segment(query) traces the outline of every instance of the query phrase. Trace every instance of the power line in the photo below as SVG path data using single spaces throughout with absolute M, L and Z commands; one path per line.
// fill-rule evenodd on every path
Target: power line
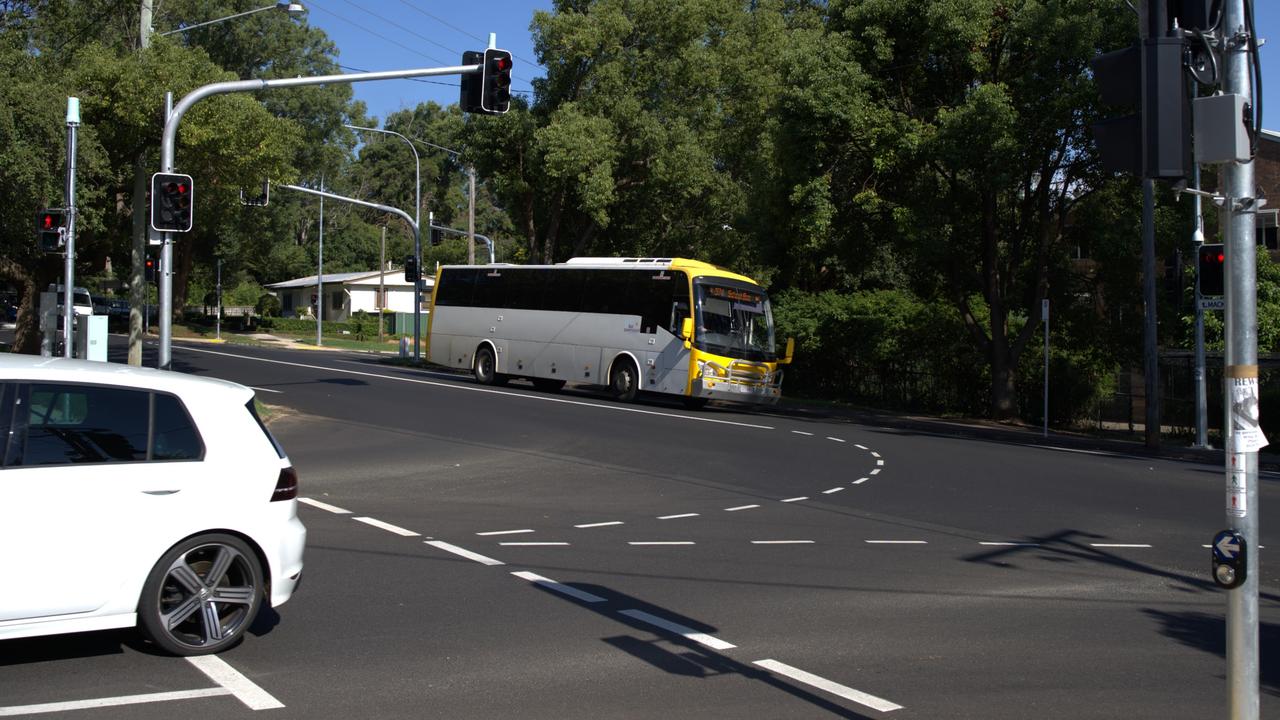
M 347 4 L 392 26 L 397 27 L 419 38 L 424 41 L 456 55 L 460 55 L 460 51 L 433 40 L 411 29 L 403 24 L 391 19 L 382 16 L 350 0 L 342 0 Z
M 407 0 L 398 0 L 404 5 L 416 11 L 421 14 L 438 22 L 483 44 L 486 48 L 488 39 L 477 35 L 451 24 L 445 20 L 418 7 Z M 519 60 L 523 63 L 527 63 L 536 68 L 538 64 L 513 54 L 513 58 Z M 513 76 L 516 79 L 532 85 L 531 81 L 525 78 Z
M 421 56 L 441 65 L 447 65 L 447 63 L 385 36 L 360 24 L 320 6 L 313 0 L 309 0 L 308 4 L 309 8 L 318 9 L 323 12 L 347 23 L 376 37 L 413 53 Z

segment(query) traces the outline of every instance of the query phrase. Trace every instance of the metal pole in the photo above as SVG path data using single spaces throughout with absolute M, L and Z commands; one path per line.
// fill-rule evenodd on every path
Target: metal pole
M 1199 265 L 1197 260 L 1194 289 L 1195 315 L 1194 337 L 1195 353 L 1195 366 L 1194 373 L 1196 400 L 1196 448 L 1209 448 L 1207 437 L 1207 401 L 1206 366 L 1204 340 L 1204 310 L 1201 304 Z M 1193 254 L 1198 259 L 1200 248 L 1204 242 L 1202 205 L 1200 195 L 1193 194 L 1194 210 Z M 1200 172 L 1198 163 L 1193 163 L 1193 185 L 1196 190 L 1200 190 Z M 1193 87 L 1197 84 L 1192 80 Z
M 322 320 L 324 299 L 323 292 L 323 247 L 324 225 L 324 195 L 320 195 L 320 219 L 319 224 L 317 290 L 316 313 L 316 347 L 322 346 Z M 324 189 L 324 179 L 322 175 L 320 185 L 322 193 Z
M 171 369 L 171 332 L 172 310 L 172 233 L 166 231 L 161 233 L 162 240 L 159 266 L 157 270 L 159 301 L 159 315 L 157 319 L 159 327 L 158 367 L 163 370 Z M 166 129 L 176 114 L 172 101 L 172 93 L 167 91 L 165 96 L 166 118 Z M 173 172 L 172 151 L 170 151 L 168 163 L 162 162 L 163 172 Z
M 1225 164 L 1222 173 L 1228 229 L 1225 239 L 1225 309 L 1224 432 L 1226 459 L 1226 522 L 1245 538 L 1246 557 L 1245 580 L 1239 587 L 1228 590 L 1226 634 L 1229 717 L 1233 720 L 1258 720 L 1260 711 L 1259 688 L 1258 544 L 1259 536 L 1258 450 L 1267 444 L 1258 424 L 1257 307 L 1255 215 L 1257 203 L 1253 160 Z M 1242 96 L 1247 108 L 1253 102 L 1249 49 L 1256 49 L 1256 39 L 1249 36 L 1244 0 L 1225 0 L 1221 27 L 1226 43 L 1223 54 L 1223 92 Z
M 69 96 L 66 115 L 67 133 L 66 187 L 67 221 L 65 235 L 64 298 L 63 326 L 64 330 L 64 357 L 69 358 L 73 357 L 74 334 L 74 301 L 75 263 L 76 185 L 77 130 L 80 123 L 79 103 L 78 98 Z
M 221 341 L 221 331 L 222 295 L 222 284 L 221 279 L 222 259 L 218 257 L 217 262 L 216 295 L 216 339 Z
M 468 167 L 469 187 L 468 239 L 468 265 L 475 265 L 475 174 L 474 167 Z
M 1147 448 L 1158 449 L 1160 442 L 1160 420 L 1159 373 L 1157 339 L 1156 281 L 1155 274 L 1154 179 L 1143 179 L 1143 232 L 1142 247 L 1144 314 L 1144 348 L 1145 444 Z
M 378 340 L 379 344 L 384 343 L 384 327 L 385 281 L 386 264 L 385 259 L 385 245 L 386 227 L 384 224 L 381 229 L 380 257 L 379 270 L 379 286 L 377 306 L 378 312 Z

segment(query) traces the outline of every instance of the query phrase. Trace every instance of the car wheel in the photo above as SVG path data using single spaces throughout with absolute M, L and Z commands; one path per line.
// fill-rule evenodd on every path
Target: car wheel
M 629 358 L 620 357 L 615 362 L 610 372 L 610 390 L 613 397 L 618 400 L 628 402 L 636 398 L 639 386 L 639 375 L 634 364 Z
M 477 350 L 474 363 L 474 374 L 477 382 L 483 385 L 502 385 L 506 383 L 507 377 L 496 372 L 496 361 L 492 349 L 486 345 Z
M 217 653 L 236 644 L 257 615 L 264 595 L 263 570 L 257 557 L 245 542 L 234 536 L 222 534 L 208 534 L 187 539 L 175 546 L 157 562 L 146 581 L 138 608 L 140 625 L 145 635 L 166 652 L 183 656 Z

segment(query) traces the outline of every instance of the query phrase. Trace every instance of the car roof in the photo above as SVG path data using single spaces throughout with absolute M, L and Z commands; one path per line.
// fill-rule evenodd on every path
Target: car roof
M 99 383 L 178 393 L 191 392 L 203 394 L 232 391 L 248 400 L 253 394 L 252 390 L 240 384 L 220 379 L 195 376 L 177 372 L 113 363 L 66 358 L 7 353 L 0 353 L 0 380 L 24 380 L 37 381 Z

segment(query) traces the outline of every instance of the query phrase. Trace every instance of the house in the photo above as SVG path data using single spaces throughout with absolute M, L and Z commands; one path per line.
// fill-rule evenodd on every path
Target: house
M 391 269 L 383 272 L 371 271 L 325 274 L 321 277 L 325 301 L 322 318 L 327 321 L 344 321 L 357 311 L 376 313 L 381 309 L 391 312 L 413 313 L 413 285 L 404 280 L 404 269 Z M 317 276 L 308 276 L 263 286 L 281 300 L 281 313 L 283 317 L 314 317 L 317 297 Z M 421 305 L 423 312 L 428 307 L 435 278 L 424 278 Z

